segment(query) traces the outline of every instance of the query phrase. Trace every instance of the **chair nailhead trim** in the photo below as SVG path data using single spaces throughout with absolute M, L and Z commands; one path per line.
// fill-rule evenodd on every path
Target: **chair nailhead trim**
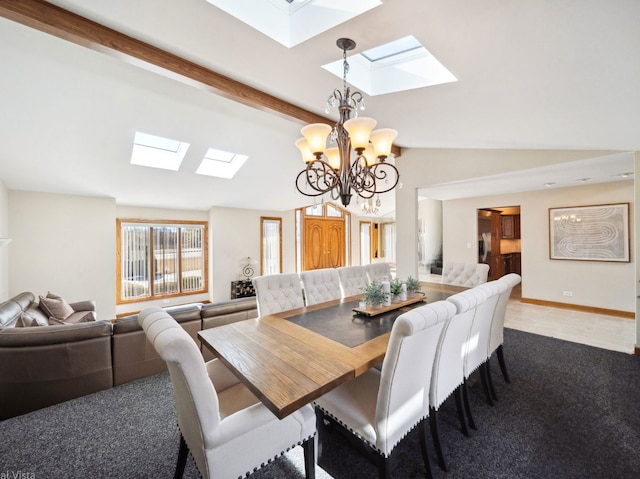
M 420 418 L 419 421 L 409 428 L 403 436 L 390 448 L 391 450 L 388 455 L 375 446 L 368 441 L 346 424 L 324 409 L 316 403 L 313 405 L 318 408 L 346 429 L 348 430 L 377 452 L 384 457 L 389 457 L 394 448 L 417 426 L 424 420 L 428 417 L 428 413 Z
M 315 437 L 316 433 L 316 432 L 307 437 L 307 439 L 291 446 L 286 449 L 286 451 L 281 451 L 279 455 L 274 456 L 273 459 L 268 459 L 267 464 L 271 463 L 271 462 L 276 460 L 283 455 L 298 445 L 302 445 L 304 441 L 305 442 Z M 260 469 L 260 468 L 265 467 L 266 463 L 262 463 L 258 468 L 258 466 L 254 467 L 253 471 L 249 472 L 246 472 L 245 476 L 239 476 L 238 479 L 242 479 L 243 477 L 247 478 Z

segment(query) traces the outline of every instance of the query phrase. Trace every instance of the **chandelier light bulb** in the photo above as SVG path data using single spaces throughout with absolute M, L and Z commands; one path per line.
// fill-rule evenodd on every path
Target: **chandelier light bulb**
M 377 159 L 376 155 L 375 155 L 373 146 L 369 143 L 361 155 L 364 156 L 366 163 L 367 166 L 370 167 L 374 165 L 376 163 Z
M 300 151 L 304 162 L 307 163 L 314 161 L 315 157 L 309 148 L 307 140 L 304 138 L 299 138 L 295 143 L 295 145 Z
M 357 118 L 353 118 L 348 120 L 343 124 L 348 133 L 351 141 L 351 147 L 356 150 L 366 148 L 369 143 L 369 139 L 371 132 L 377 123 L 375 119 L 366 117 L 361 117 Z
M 332 127 L 324 123 L 316 123 L 305 126 L 301 130 L 302 135 L 306 138 L 309 149 L 314 155 L 319 156 L 325 151 L 327 138 L 331 131 Z
M 370 136 L 370 140 L 373 145 L 374 153 L 376 157 L 383 159 L 387 158 L 391 153 L 393 142 L 397 135 L 397 131 L 389 128 L 379 129 L 372 132 Z
M 328 160 L 328 164 L 335 170 L 339 170 L 341 162 L 340 159 L 340 155 L 338 147 L 333 147 L 326 149 L 325 154 Z

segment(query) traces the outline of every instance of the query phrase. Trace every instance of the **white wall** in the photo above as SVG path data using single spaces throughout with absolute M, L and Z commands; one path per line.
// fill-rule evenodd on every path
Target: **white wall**
M 11 246 L 10 244 L 3 247 L 0 245 L 0 302 L 7 300 L 10 297 L 9 292 L 9 253 Z M 10 238 L 9 224 L 8 197 L 8 191 L 5 186 L 3 181 L 0 178 L 0 238 Z
M 634 181 L 619 181 L 611 183 L 565 188 L 447 201 L 443 202 L 444 261 L 477 262 L 477 209 L 504 206 L 521 205 L 522 297 L 631 312 L 635 312 L 635 263 L 549 260 L 549 208 L 626 202 L 634 203 Z M 563 291 L 572 291 L 573 297 L 563 296 Z M 630 228 L 632 232 L 634 222 L 632 216 Z
M 60 295 L 70 302 L 92 299 L 97 302 L 98 319 L 112 319 L 115 314 L 115 200 L 110 198 L 86 197 L 11 190 L 8 195 L 9 201 L 8 208 L 12 241 L 9 260 L 9 297 L 24 291 L 32 291 L 36 296 L 45 295 L 49 291 Z
M 294 211 L 278 212 L 214 207 L 209 211 L 192 211 L 116 205 L 113 199 L 19 191 L 10 191 L 4 195 L 0 184 L 0 214 L 7 208 L 8 214 L 0 217 L 0 234 L 8 216 L 12 242 L 5 250 L 10 247 L 9 268 L 5 268 L 0 278 L 9 276 L 7 298 L 23 291 L 32 291 L 36 296 L 51 291 L 61 295 L 70 301 L 96 299 L 99 319 L 113 319 L 116 315 L 140 310 L 153 305 L 164 306 L 194 301 L 221 301 L 230 299 L 230 281 L 238 279 L 240 258 L 248 256 L 260 260 L 260 216 L 283 217 L 283 272 L 295 272 Z M 191 221 L 209 221 L 209 293 L 172 299 L 115 305 L 116 218 L 131 219 Z M 0 265 L 3 254 L 0 250 Z
M 282 212 L 216 207 L 212 207 L 209 212 L 210 252 L 210 268 L 209 287 L 212 301 L 230 300 L 231 281 L 241 279 L 240 261 L 247 257 L 260 261 L 260 216 L 282 217 L 282 231 L 283 273 L 295 272 L 295 222 L 293 210 Z

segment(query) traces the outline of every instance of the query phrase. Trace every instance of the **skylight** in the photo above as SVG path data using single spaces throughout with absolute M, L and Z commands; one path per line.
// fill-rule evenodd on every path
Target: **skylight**
M 381 0 L 233 0 L 206 0 L 211 4 L 289 48 L 332 28 L 382 4 Z
M 164 169 L 175 171 L 178 170 L 190 144 L 175 140 L 148 134 L 136 131 L 135 135 L 131 159 L 131 164 L 141 166 Z
M 410 35 L 397 40 L 373 48 L 361 53 L 361 55 L 371 62 L 374 62 L 405 53 L 422 47 L 419 41 Z
M 348 60 L 350 67 L 348 78 L 348 82 L 357 88 L 372 96 L 442 84 L 457 81 L 456 77 L 450 72 L 413 36 L 408 36 L 368 50 L 359 54 L 352 55 Z M 323 66 L 327 70 L 341 78 L 343 73 L 342 59 Z
M 196 172 L 196 174 L 218 177 L 227 179 L 231 179 L 242 166 L 249 156 L 232 153 L 210 148 L 207 152 Z

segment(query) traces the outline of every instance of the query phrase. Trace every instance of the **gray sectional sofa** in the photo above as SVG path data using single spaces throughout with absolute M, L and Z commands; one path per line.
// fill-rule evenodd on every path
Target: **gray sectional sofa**
M 14 327 L 23 311 L 28 311 L 32 317 L 38 314 L 38 304 L 33 293 L 25 292 L 0 304 L 0 420 L 5 419 L 161 372 L 166 369 L 166 365 L 148 342 L 134 315 L 107 321 L 94 321 L 51 326 Z M 197 331 L 259 316 L 254 297 L 213 303 L 196 303 L 166 308 L 167 312 L 176 319 L 197 342 Z M 95 303 L 85 301 L 71 304 L 85 312 Z M 208 359 L 214 356 L 205 348 L 202 354 Z

